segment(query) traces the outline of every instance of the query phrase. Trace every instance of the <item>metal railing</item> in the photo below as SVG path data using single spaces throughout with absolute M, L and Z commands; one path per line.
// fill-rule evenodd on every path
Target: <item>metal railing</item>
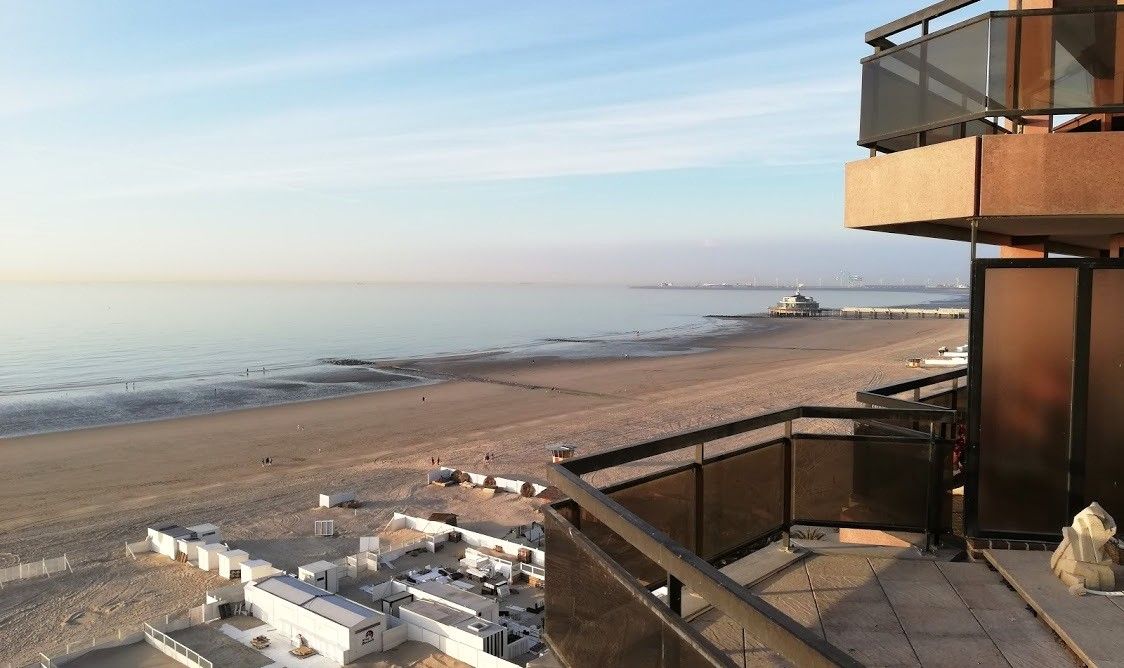
M 152 644 L 169 656 L 181 663 L 200 668 L 213 668 L 213 663 L 196 652 L 149 624 L 145 624 L 145 636 Z
M 583 600 L 582 585 L 547 589 L 547 636 L 562 659 L 571 663 L 604 662 L 620 657 L 589 656 L 588 640 L 573 636 L 567 611 L 582 608 L 583 621 L 596 616 L 598 605 L 631 606 L 639 628 L 650 628 L 649 637 L 637 639 L 630 647 L 660 646 L 660 652 L 646 659 L 658 665 L 677 665 L 668 656 L 689 653 L 692 659 L 713 665 L 732 665 L 726 657 L 680 618 L 682 587 L 688 587 L 760 642 L 800 666 L 859 665 L 848 655 L 772 607 L 711 565 L 778 535 L 787 547 L 790 528 L 796 525 L 923 531 L 932 545 L 943 531 L 940 503 L 945 481 L 947 442 L 940 439 L 938 425 L 954 420 L 954 410 L 933 407 L 853 408 L 802 406 L 719 424 L 566 461 L 552 467 L 553 482 L 570 498 L 548 509 L 548 568 L 571 583 L 594 577 L 588 564 L 595 563 L 603 582 Z M 674 452 L 693 447 L 693 462 L 599 490 L 580 476 Z M 803 433 L 793 429 L 805 420 L 926 422 L 928 431 L 887 435 Z M 783 426 L 783 435 L 708 458 L 705 443 Z M 669 603 L 665 606 L 646 589 L 667 582 Z M 838 462 L 849 459 L 855 477 L 841 485 Z M 885 476 L 868 476 L 862 472 L 888 464 Z
M 1119 22 L 1124 6 L 989 12 L 900 45 L 876 45 L 877 52 L 861 61 L 863 73 L 859 145 L 890 152 L 969 136 L 1004 133 L 1027 118 L 1099 113 L 1124 113 L 1124 73 L 1120 66 L 1124 52 L 1124 29 Z M 997 121 L 1002 118 L 1013 121 L 1005 126 Z

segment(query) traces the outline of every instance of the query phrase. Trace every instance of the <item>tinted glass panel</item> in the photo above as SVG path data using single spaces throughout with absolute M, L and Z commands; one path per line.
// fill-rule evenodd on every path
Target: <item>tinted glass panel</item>
M 703 466 L 703 535 L 702 556 L 709 559 L 766 536 L 783 522 L 784 468 L 784 450 L 782 442 L 750 452 L 734 455 Z
M 585 549 L 570 532 L 573 528 L 547 511 L 544 522 L 549 546 L 546 558 L 546 568 L 552 575 L 553 583 L 545 589 L 546 633 L 552 648 L 571 666 L 684 667 L 728 665 L 707 657 L 684 642 L 681 635 L 644 603 L 644 597 L 649 595 L 635 586 L 629 586 L 616 577 L 602 555 Z
M 1066 523 L 1066 487 L 1073 365 L 1076 269 L 1075 268 L 988 268 L 984 282 L 983 331 L 980 390 L 978 522 L 982 530 L 1053 533 Z
M 1121 14 L 1114 11 L 1104 12 L 1022 17 L 1018 59 L 1019 68 L 1018 103 L 1023 108 L 1077 108 L 1121 103 L 1121 98 L 1118 37 Z
M 862 104 L 860 135 L 865 138 L 906 130 L 926 124 L 984 111 L 987 97 L 988 21 L 980 21 L 865 63 L 863 67 Z
M 1098 502 L 1117 518 L 1124 517 L 1124 412 L 1124 269 L 1094 269 L 1092 284 L 1090 357 L 1086 449 L 1086 500 Z
M 887 524 L 921 529 L 925 528 L 928 470 L 928 441 L 909 441 L 883 437 L 841 436 L 830 440 L 802 438 L 798 435 L 794 439 L 795 489 L 794 509 L 796 517 L 805 520 L 840 521 Z
M 867 144 L 872 137 L 904 133 L 921 126 L 948 123 L 966 115 L 1014 109 L 1053 109 L 1057 115 L 1072 110 L 1124 104 L 1124 12 L 1110 7 L 1094 12 L 1002 17 L 979 21 L 933 37 L 905 49 L 893 50 L 864 64 L 859 142 Z M 917 146 L 915 134 L 913 139 L 885 139 L 878 146 L 886 150 L 900 150 Z M 966 130 L 966 135 L 991 134 L 995 129 L 975 121 Z M 926 144 L 947 141 L 954 133 L 936 130 L 926 137 Z
M 695 470 L 687 470 L 611 493 L 609 496 L 689 550 L 695 551 Z M 646 584 L 661 582 L 666 576 L 661 568 L 606 527 L 583 508 L 581 526 L 584 534 L 636 577 Z

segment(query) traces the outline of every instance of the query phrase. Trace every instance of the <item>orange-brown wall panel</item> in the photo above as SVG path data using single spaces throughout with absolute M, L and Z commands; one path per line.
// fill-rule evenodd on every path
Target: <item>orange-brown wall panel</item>
M 1039 216 L 1124 215 L 1124 171 L 1120 167 L 1124 152 L 1124 133 L 1064 133 L 1033 135 L 1002 135 L 982 137 L 980 216 Z
M 975 202 L 975 167 L 977 138 L 966 138 L 848 163 L 845 170 L 845 227 L 864 227 L 898 223 L 961 218 L 974 215 Z

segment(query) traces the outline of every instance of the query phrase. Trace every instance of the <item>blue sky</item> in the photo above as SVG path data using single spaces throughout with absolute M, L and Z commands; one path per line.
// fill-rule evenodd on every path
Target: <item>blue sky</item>
M 917 8 L 907 2 L 584 2 L 548 3 L 434 2 L 0 2 L 0 183 L 0 279 L 232 279 L 552 281 L 743 280 L 755 275 L 814 280 L 847 269 L 873 277 L 924 279 L 965 275 L 967 248 L 959 244 L 842 230 L 842 163 L 866 155 L 855 146 L 863 31 Z

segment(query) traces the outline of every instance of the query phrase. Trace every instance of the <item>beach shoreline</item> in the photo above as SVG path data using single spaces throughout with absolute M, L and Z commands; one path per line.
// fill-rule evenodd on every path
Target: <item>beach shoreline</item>
M 0 471 L 0 566 L 68 554 L 76 573 L 8 585 L 0 603 L 0 648 L 26 648 L 14 657 L 0 650 L 0 663 L 28 658 L 39 648 L 107 633 L 180 610 L 214 584 L 186 579 L 176 563 L 135 562 L 124 555 L 123 543 L 144 537 L 146 525 L 214 522 L 230 540 L 278 542 L 309 534 L 317 493 L 354 489 L 365 502 L 354 531 L 377 531 L 395 511 L 460 513 L 463 526 L 504 532 L 518 521 L 535 519 L 534 514 L 504 513 L 516 507 L 463 501 L 455 506 L 451 492 L 436 493 L 424 480 L 433 458 L 455 468 L 549 481 L 548 443 L 576 444 L 579 456 L 674 432 L 800 404 L 855 405 L 855 390 L 925 374 L 905 366 L 905 359 L 964 342 L 968 332 L 965 320 L 826 320 L 808 319 L 711 341 L 709 352 L 688 355 L 594 359 L 474 357 L 417 363 L 418 370 L 448 375 L 445 383 L 198 416 L 0 439 L 5 465 Z
M 44 397 L 29 393 L 0 395 L 0 446 L 8 439 L 35 435 L 145 423 L 355 396 L 448 382 L 450 376 L 442 370 L 443 365 L 455 365 L 469 361 L 488 363 L 559 360 L 599 361 L 637 356 L 652 357 L 698 354 L 721 342 L 784 325 L 780 323 L 767 324 L 739 323 L 735 325 L 706 323 L 707 331 L 644 332 L 629 340 L 616 333 L 582 338 L 547 339 L 522 346 L 414 357 L 377 359 L 347 358 L 324 358 L 305 365 L 281 369 L 247 369 L 246 380 L 222 380 L 199 386 L 185 385 L 169 387 L 145 383 L 131 391 L 117 391 L 120 382 L 87 388 L 67 388 L 80 392 L 76 398 L 66 395 Z M 201 379 L 171 379 L 186 381 Z

